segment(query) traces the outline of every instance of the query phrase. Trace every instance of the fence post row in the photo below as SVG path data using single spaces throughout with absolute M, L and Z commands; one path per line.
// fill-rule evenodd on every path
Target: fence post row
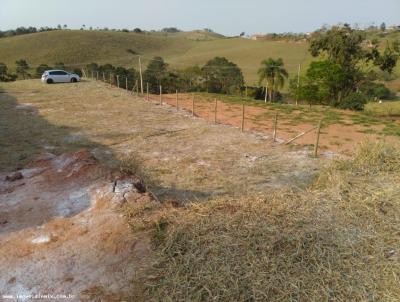
M 316 139 L 314 147 L 314 157 L 317 157 L 318 155 L 318 148 L 319 144 L 320 132 L 322 121 L 322 119 L 321 119 L 318 124 L 316 132 Z
M 195 95 L 193 92 L 192 101 L 192 116 L 195 116 L 194 108 L 195 106 Z
M 278 112 L 276 112 L 275 115 L 273 127 L 273 142 L 276 142 L 277 132 L 278 116 Z
M 178 90 L 176 90 L 176 108 L 177 112 L 179 109 L 179 105 L 178 94 Z
M 241 129 L 242 133 L 244 131 L 244 127 L 245 113 L 245 105 L 246 104 L 242 103 L 242 116 Z
M 217 100 L 215 97 L 214 115 L 214 124 L 217 124 Z

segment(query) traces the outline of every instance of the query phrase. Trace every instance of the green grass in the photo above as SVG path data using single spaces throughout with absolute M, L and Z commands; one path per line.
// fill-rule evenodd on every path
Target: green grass
M 247 84 L 254 84 L 257 80 L 257 71 L 262 60 L 271 57 L 282 57 L 289 72 L 294 75 L 299 63 L 308 63 L 311 58 L 307 50 L 309 45 L 304 42 L 256 41 L 240 38 L 226 38 L 217 34 L 201 32 L 202 31 L 173 34 L 150 33 L 144 34 L 117 32 L 81 31 L 70 30 L 66 31 L 55 31 L 32 34 L 0 39 L 0 60 L 7 64 L 11 69 L 15 68 L 15 61 L 21 58 L 26 59 L 31 66 L 37 66 L 42 63 L 51 64 L 62 61 L 66 64 L 79 66 L 93 62 L 102 63 L 110 63 L 121 66 L 137 68 L 137 57 L 126 51 L 130 49 L 143 56 L 144 65 L 154 56 L 158 55 L 164 57 L 173 68 L 183 68 L 196 64 L 203 64 L 215 56 L 224 56 L 239 65 L 243 71 Z
M 392 102 L 384 102 L 380 104 L 375 102 L 368 103 L 365 108 L 365 112 L 370 115 L 373 116 L 400 116 L 400 101 L 394 101 Z
M 303 73 L 312 59 L 308 51 L 308 43 L 303 41 L 298 42 L 290 41 L 257 41 L 241 38 L 227 38 L 219 34 L 200 31 L 183 32 L 174 34 L 160 33 L 146 33 L 142 34 L 118 32 L 64 30 L 24 35 L 0 39 L 0 61 L 6 63 L 11 69 L 15 69 L 15 61 L 22 58 L 26 59 L 31 66 L 35 67 L 43 63 L 51 65 L 57 62 L 62 62 L 73 67 L 79 67 L 95 61 L 100 64 L 109 63 L 119 66 L 138 68 L 138 61 L 137 56 L 127 52 L 128 48 L 136 53 L 142 55 L 144 65 L 154 56 L 161 56 L 174 68 L 183 68 L 197 64 L 203 64 L 216 56 L 223 56 L 236 63 L 242 69 L 247 85 L 253 85 L 258 83 L 257 71 L 262 60 L 270 57 L 277 58 L 283 58 L 286 68 L 291 76 L 296 76 L 299 62 L 302 64 Z M 395 73 L 400 73 L 400 65 L 395 68 Z M 392 89 L 396 90 L 398 86 L 394 81 Z

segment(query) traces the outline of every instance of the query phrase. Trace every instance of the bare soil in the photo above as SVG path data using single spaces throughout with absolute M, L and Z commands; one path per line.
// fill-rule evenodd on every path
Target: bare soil
M 349 118 L 355 113 L 347 112 L 343 113 L 344 119 L 339 123 L 333 123 L 322 129 L 320 139 L 320 146 L 321 150 L 344 154 L 352 154 L 357 144 L 365 140 L 375 140 L 382 137 L 381 135 L 367 132 L 378 132 L 383 129 L 383 125 L 375 125 L 367 126 L 356 124 Z M 275 112 L 273 110 L 249 105 L 245 105 L 245 129 L 252 131 L 271 135 L 273 131 L 274 116 Z M 294 117 L 290 114 L 280 114 L 278 118 L 278 129 L 277 134 L 280 139 L 287 141 L 301 133 L 316 127 L 317 123 L 305 123 L 294 121 Z M 218 101 L 217 108 L 217 123 L 240 127 L 242 120 L 242 105 L 234 104 Z M 195 115 L 212 122 L 214 122 L 215 102 L 196 95 L 195 98 Z M 191 113 L 193 96 L 189 94 L 179 94 L 178 99 L 178 105 L 180 109 Z M 315 144 L 315 131 L 312 131 L 296 140 L 295 144 L 306 146 Z M 176 94 L 164 94 L 163 101 L 168 104 L 176 107 Z M 385 137 L 389 142 L 398 142 L 397 137 Z M 156 102 L 160 97 L 152 95 L 151 99 Z
M 132 294 L 132 278 L 140 273 L 149 257 L 150 241 L 146 235 L 131 232 L 119 210 L 123 203 L 139 204 L 152 201 L 148 194 L 139 194 L 125 179 L 125 192 L 118 191 L 119 177 L 100 165 L 89 152 L 83 151 L 56 156 L 49 154 L 43 156 L 25 169 L 19 171 L 24 178 L 13 181 L 5 181 L 6 174 L 0 174 L 0 296 L 9 295 L 15 297 L 9 301 L 33 300 L 32 295 L 64 295 L 72 298 L 67 301 L 110 301 L 119 301 L 129 298 Z M 124 197 L 129 191 L 130 197 L 128 202 Z M 54 298 L 49 301 L 59 300 Z

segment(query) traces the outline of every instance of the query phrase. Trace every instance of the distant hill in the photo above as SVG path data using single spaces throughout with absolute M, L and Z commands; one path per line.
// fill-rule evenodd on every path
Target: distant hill
M 172 67 L 181 69 L 196 64 L 203 64 L 215 56 L 223 56 L 239 65 L 244 74 L 247 84 L 253 84 L 257 82 L 257 71 L 262 60 L 270 57 L 283 58 L 286 67 L 291 75 L 296 76 L 298 64 L 302 62 L 303 72 L 312 58 L 308 52 L 308 43 L 303 41 L 256 41 L 244 38 L 228 38 L 216 33 L 201 30 L 196 31 L 172 33 L 152 32 L 141 33 L 105 31 L 75 30 L 58 30 L 54 31 L 29 34 L 0 39 L 0 62 L 6 63 L 10 69 L 14 69 L 15 61 L 22 58 L 26 59 L 31 66 L 35 67 L 43 63 L 51 65 L 57 62 L 62 62 L 72 67 L 80 67 L 92 62 L 96 62 L 101 64 L 108 63 L 119 66 L 137 68 L 137 55 L 141 55 L 144 66 L 153 56 L 162 56 Z

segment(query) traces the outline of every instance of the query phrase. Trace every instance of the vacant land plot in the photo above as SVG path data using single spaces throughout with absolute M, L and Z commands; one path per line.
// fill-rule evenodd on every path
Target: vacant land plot
M 193 97 L 195 101 L 195 115 L 214 122 L 215 116 L 215 100 L 217 100 L 217 119 L 218 123 L 233 125 L 239 127 L 242 121 L 242 104 L 245 104 L 245 120 L 244 125 L 245 129 L 261 133 L 272 134 L 275 114 L 278 114 L 277 137 L 285 142 L 317 126 L 318 122 L 322 119 L 322 131 L 320 141 L 322 150 L 345 154 L 351 154 L 357 144 L 366 139 L 373 140 L 383 138 L 394 143 L 399 141 L 400 133 L 400 120 L 394 115 L 398 113 L 400 102 L 395 102 L 380 104 L 369 104 L 367 108 L 367 114 L 334 109 L 326 106 L 319 106 L 276 104 L 265 103 L 251 99 L 213 94 L 200 93 L 202 94 L 178 94 L 178 106 L 191 113 L 193 105 Z M 311 131 L 295 141 L 301 145 L 313 145 L 315 141 L 315 131 Z M 176 107 L 176 94 L 172 95 L 164 95 L 162 100 Z M 390 111 L 393 115 L 378 114 L 382 112 Z M 152 96 L 153 100 L 157 101 L 158 96 Z
M 233 127 L 213 124 L 198 118 L 193 118 L 184 111 L 178 112 L 172 107 L 158 105 L 133 96 L 123 90 L 112 89 L 99 82 L 84 82 L 76 84 L 54 85 L 43 85 L 38 81 L 20 81 L 2 86 L 6 89 L 0 94 L 1 118 L 0 127 L 2 134 L 0 141 L 3 150 L 0 162 L 2 169 L 11 169 L 28 162 L 44 151 L 58 154 L 67 151 L 88 148 L 99 158 L 114 166 L 120 165 L 120 158 L 128 155 L 145 168 L 147 176 L 154 184 L 152 191 L 161 199 L 184 200 L 206 199 L 218 195 L 240 195 L 276 187 L 304 187 L 312 178 L 319 165 L 319 161 L 310 157 L 310 150 L 306 148 L 287 147 L 274 144 L 268 134 L 242 133 Z

